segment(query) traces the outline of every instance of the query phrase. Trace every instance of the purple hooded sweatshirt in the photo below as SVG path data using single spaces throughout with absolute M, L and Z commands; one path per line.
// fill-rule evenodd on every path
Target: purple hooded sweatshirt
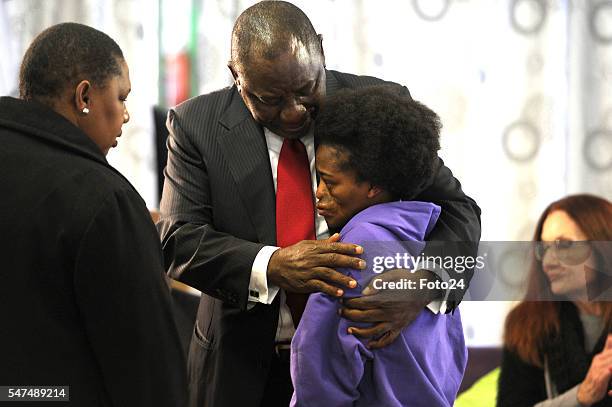
M 306 407 L 355 407 L 364 406 L 371 407 L 420 406 L 425 407 L 452 406 L 464 374 L 467 357 L 459 311 L 455 310 L 453 314 L 436 314 L 425 308 L 412 323 L 404 329 L 393 343 L 382 349 L 368 350 L 365 341 L 347 333 L 348 326 L 367 326 L 372 324 L 356 324 L 338 316 L 339 300 L 318 292 L 310 295 L 306 308 L 291 345 L 291 373 L 294 389 L 291 406 Z M 433 227 L 440 213 L 440 207 L 430 203 L 411 201 L 400 201 L 371 206 L 354 216 L 341 230 L 341 240 L 365 246 L 363 257 L 367 262 L 367 269 L 362 271 L 351 269 L 340 269 L 358 282 L 357 288 L 346 292 L 345 297 L 357 297 L 375 274 L 373 268 L 375 256 L 393 256 L 407 251 L 405 242 L 423 242 Z M 419 256 L 424 243 L 412 243 L 410 255 Z

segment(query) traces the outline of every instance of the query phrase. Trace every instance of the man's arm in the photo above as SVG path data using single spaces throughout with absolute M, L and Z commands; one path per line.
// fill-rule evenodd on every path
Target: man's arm
M 132 190 L 117 192 L 107 198 L 100 206 L 85 232 L 78 248 L 73 279 L 76 301 L 84 327 L 102 376 L 104 384 L 113 405 L 120 406 L 153 405 L 160 406 L 187 406 L 187 386 L 185 361 L 176 326 L 173 318 L 169 292 L 164 273 L 158 236 L 141 199 Z
M 442 207 L 440 216 L 433 230 L 428 237 L 428 244 L 423 252 L 425 256 L 433 257 L 438 256 L 467 256 L 476 257 L 481 233 L 480 215 L 481 211 L 475 201 L 466 195 L 462 190 L 460 182 L 455 178 L 449 168 L 444 165 L 443 160 L 438 158 L 436 174 L 431 183 L 414 199 L 416 200 L 432 202 Z M 458 288 L 450 292 L 447 301 L 447 312 L 453 310 L 463 298 L 473 274 L 473 269 L 467 269 L 461 273 L 453 269 L 431 270 L 438 273 L 448 273 L 452 279 L 464 281 Z M 444 276 L 438 276 L 445 280 Z
M 429 237 L 429 240 L 452 241 L 479 241 L 481 229 L 480 218 L 481 211 L 475 201 L 463 192 L 460 182 L 453 175 L 450 169 L 446 167 L 442 159 L 438 158 L 436 165 L 435 175 L 432 180 L 414 200 L 432 202 L 443 207 L 437 223 Z

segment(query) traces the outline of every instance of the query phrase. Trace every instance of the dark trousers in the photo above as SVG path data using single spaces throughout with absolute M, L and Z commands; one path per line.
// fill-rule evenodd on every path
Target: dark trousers
M 273 356 L 267 382 L 262 401 L 260 407 L 288 407 L 292 396 L 293 390 L 289 369 L 290 363 L 290 354 L 289 350 L 283 350 Z

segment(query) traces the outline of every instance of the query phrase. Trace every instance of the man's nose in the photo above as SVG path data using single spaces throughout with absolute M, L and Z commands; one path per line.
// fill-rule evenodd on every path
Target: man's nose
M 123 123 L 126 124 L 130 119 L 130 115 L 128 110 L 126 106 L 124 109 L 123 118 Z
M 294 125 L 298 126 L 303 123 L 306 117 L 307 110 L 303 104 L 297 103 L 294 101 L 285 106 L 281 112 L 281 118 L 282 122 L 290 125 Z

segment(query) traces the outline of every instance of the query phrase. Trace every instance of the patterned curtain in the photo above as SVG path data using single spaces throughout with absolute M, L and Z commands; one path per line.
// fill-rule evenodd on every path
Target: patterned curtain
M 482 239 L 503 241 L 530 240 L 536 219 L 550 202 L 570 193 L 589 192 L 612 199 L 612 1 L 589 0 L 294 0 L 311 19 L 317 31 L 323 35 L 327 67 L 354 73 L 372 75 L 406 85 L 414 97 L 428 105 L 441 116 L 443 124 L 441 156 L 462 182 L 465 192 L 475 198 L 482 208 Z M 196 0 L 201 10 L 197 23 L 197 52 L 198 93 L 207 92 L 231 84 L 231 78 L 225 66 L 228 59 L 231 27 L 237 15 L 255 1 Z M 504 316 L 510 304 L 496 301 L 483 307 L 479 303 L 466 302 L 462 307 L 467 340 L 470 345 L 499 345 Z M 522 263 L 508 252 L 499 257 L 500 268 Z M 490 322 L 486 328 L 480 322 L 484 317 Z
M 441 156 L 462 182 L 465 192 L 477 200 L 482 209 L 483 240 L 530 240 L 536 219 L 548 203 L 570 193 L 590 192 L 612 200 L 612 0 L 294 0 L 311 19 L 317 31 L 323 34 L 327 68 L 376 76 L 408 86 L 414 98 L 430 106 L 442 117 L 443 126 Z M 103 30 L 120 42 L 130 66 L 133 90 L 128 104 L 133 116 L 119 147 L 109 157 L 135 184 L 150 206 L 156 206 L 151 139 L 150 108 L 159 101 L 168 106 L 188 97 L 232 84 L 226 65 L 230 55 L 230 32 L 236 16 L 255 1 L 237 0 L 160 0 L 160 15 L 156 4 L 143 0 L 0 0 L 0 40 L 10 36 L 17 60 L 34 35 L 48 25 L 61 21 L 81 21 Z M 507 303 L 490 303 L 485 310 L 476 303 L 464 303 L 463 312 L 466 331 L 470 344 L 498 344 Z M 6 78 L 15 72 L 14 61 L 0 61 L 0 90 L 4 93 L 12 91 Z M 487 317 L 494 324 L 485 330 L 477 321 Z M 158 17 L 161 31 L 161 44 L 157 42 Z M 158 88 L 158 58 L 162 61 Z

